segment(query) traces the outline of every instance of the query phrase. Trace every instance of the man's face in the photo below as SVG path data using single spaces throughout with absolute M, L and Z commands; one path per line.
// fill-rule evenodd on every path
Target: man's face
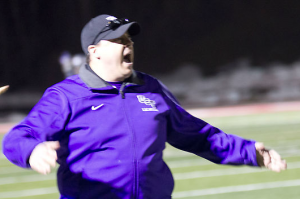
M 105 69 L 107 69 L 107 72 L 113 76 L 116 80 L 117 81 L 122 81 L 127 78 L 132 74 L 133 70 L 134 52 L 133 47 L 133 43 L 130 37 L 126 32 L 125 34 L 118 38 L 110 40 L 101 40 L 98 45 L 99 45 L 98 49 L 100 54 L 100 58 L 102 62 L 105 66 Z

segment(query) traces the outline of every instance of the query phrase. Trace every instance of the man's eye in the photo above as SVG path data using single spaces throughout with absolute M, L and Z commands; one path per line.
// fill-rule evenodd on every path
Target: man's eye
M 120 44 L 125 44 L 123 45 L 128 44 L 130 44 L 128 43 L 133 44 L 132 40 L 129 38 L 117 38 L 119 39 L 115 39 L 111 40 L 112 42 Z

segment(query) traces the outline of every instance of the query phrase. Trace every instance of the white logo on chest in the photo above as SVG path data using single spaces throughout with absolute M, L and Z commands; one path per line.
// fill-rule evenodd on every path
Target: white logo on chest
M 158 110 L 155 105 L 157 103 L 153 100 L 149 100 L 151 99 L 144 97 L 146 96 L 141 95 L 137 95 L 138 101 L 141 103 L 145 103 L 143 104 L 149 105 L 152 107 L 150 108 L 142 108 L 143 111 L 158 111 Z
M 94 107 L 96 106 L 92 106 L 91 109 L 92 110 L 96 110 L 103 106 L 105 104 L 101 104 L 101 105 Z

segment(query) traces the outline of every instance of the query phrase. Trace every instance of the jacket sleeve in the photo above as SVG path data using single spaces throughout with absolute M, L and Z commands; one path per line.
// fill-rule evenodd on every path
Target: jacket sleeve
M 165 86 L 161 84 L 164 97 L 170 109 L 169 116 L 167 142 L 176 148 L 193 153 L 215 163 L 220 164 L 243 165 L 257 166 L 255 143 L 254 141 L 244 139 L 235 135 L 227 134 L 202 120 L 191 115 L 181 107 L 175 98 Z
M 26 168 L 30 167 L 28 160 L 32 151 L 36 145 L 45 141 L 54 141 L 58 140 L 63 131 L 65 123 L 69 113 L 68 103 L 67 99 L 64 94 L 57 90 L 53 88 L 49 88 L 44 94 L 40 101 L 38 102 L 28 115 L 28 116 L 5 135 L 3 141 L 3 153 L 10 161 L 18 166 Z

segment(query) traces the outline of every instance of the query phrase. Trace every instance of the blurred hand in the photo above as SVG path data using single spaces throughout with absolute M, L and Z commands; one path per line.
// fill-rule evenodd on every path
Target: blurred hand
M 45 175 L 50 173 L 51 171 L 51 167 L 55 167 L 57 158 L 56 148 L 57 150 L 60 146 L 58 141 L 46 141 L 48 142 L 44 142 L 37 145 L 32 152 L 29 159 L 29 163 L 32 169 L 40 173 Z
M 276 172 L 280 172 L 281 170 L 285 170 L 287 167 L 286 161 L 281 159 L 280 155 L 275 151 L 273 150 L 269 150 L 265 149 L 264 144 L 259 142 L 258 142 L 256 143 L 255 144 L 256 150 L 257 162 L 259 166 L 268 168 L 268 169 Z

